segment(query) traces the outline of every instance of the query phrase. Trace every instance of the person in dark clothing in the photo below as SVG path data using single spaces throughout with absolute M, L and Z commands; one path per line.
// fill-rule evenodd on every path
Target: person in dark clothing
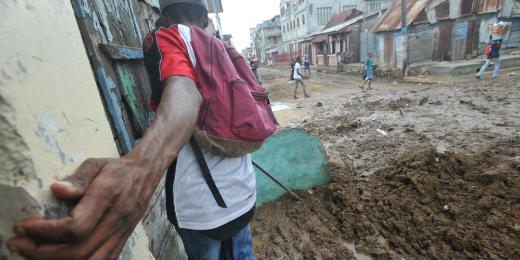
M 291 69 L 290 80 L 293 81 L 294 79 L 294 67 L 296 63 L 294 59 L 291 59 L 290 64 Z
M 256 79 L 259 84 L 263 84 L 262 83 L 258 70 L 259 66 L 258 58 L 257 60 L 256 56 L 252 56 L 254 57 L 250 60 L 250 67 L 254 74 Z
M 309 79 L 311 77 L 310 62 L 309 58 L 306 56 L 305 55 L 304 66 L 304 73 L 306 77 L 308 72 Z
M 490 37 L 489 46 L 491 47 L 491 51 L 489 54 L 485 63 L 481 68 L 480 71 L 474 76 L 478 79 L 480 79 L 487 70 L 490 64 L 493 62 L 495 66 L 494 68 L 493 75 L 494 78 L 497 77 L 500 69 L 500 51 L 502 43 L 502 40 L 493 40 L 491 35 Z

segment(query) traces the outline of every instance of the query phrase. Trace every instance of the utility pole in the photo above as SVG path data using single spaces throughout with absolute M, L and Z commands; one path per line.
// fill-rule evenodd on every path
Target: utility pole
M 401 33 L 404 38 L 402 53 L 403 57 L 403 76 L 406 76 L 406 71 L 408 64 L 408 34 L 407 15 L 408 11 L 407 4 L 408 0 L 401 0 L 402 12 L 402 26 Z

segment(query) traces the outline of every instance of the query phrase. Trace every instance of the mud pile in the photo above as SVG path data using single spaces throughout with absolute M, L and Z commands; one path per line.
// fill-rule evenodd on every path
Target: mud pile
M 497 145 L 480 154 L 474 155 L 439 153 L 434 149 L 425 149 L 405 156 L 395 161 L 386 169 L 375 173 L 370 181 L 353 179 L 352 169 L 334 167 L 332 184 L 309 191 L 300 191 L 303 201 L 295 201 L 289 198 L 260 209 L 253 223 L 253 234 L 256 253 L 259 259 L 350 259 L 354 257 L 348 246 L 348 242 L 355 242 L 358 250 L 379 259 L 420 258 L 439 258 L 444 259 L 457 258 L 520 259 L 520 137 Z

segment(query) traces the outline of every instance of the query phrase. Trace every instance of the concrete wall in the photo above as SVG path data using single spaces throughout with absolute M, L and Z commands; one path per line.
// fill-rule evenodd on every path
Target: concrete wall
M 81 38 L 70 2 L 66 0 L 35 1 L 27 0 L 2 0 L 0 4 L 0 15 L 3 19 L 0 25 L 0 33 L 3 37 L 0 46 L 0 241 L 3 245 L 0 249 L 0 258 L 17 259 L 4 248 L 4 241 L 12 236 L 11 227 L 16 220 L 38 214 L 54 217 L 67 214 L 67 210 L 53 199 L 48 187 L 53 182 L 73 172 L 84 159 L 91 157 L 117 157 L 118 153 Z M 148 239 L 140 225 L 122 255 L 122 259 L 153 259 L 148 249 Z

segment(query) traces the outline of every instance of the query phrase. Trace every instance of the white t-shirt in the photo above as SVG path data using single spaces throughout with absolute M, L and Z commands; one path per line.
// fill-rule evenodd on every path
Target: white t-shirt
M 173 190 L 176 216 L 180 228 L 196 230 L 208 230 L 217 228 L 234 220 L 251 210 L 256 202 L 256 178 L 250 155 L 243 156 L 238 158 L 221 157 L 206 151 L 202 151 L 216 185 L 228 208 L 219 207 L 212 194 L 204 178 L 190 144 L 187 144 L 180 152 L 177 159 L 177 164 Z M 196 66 L 197 62 L 191 43 L 191 32 L 189 27 L 182 25 L 178 25 L 163 30 L 169 30 L 161 35 L 161 45 L 170 52 L 162 53 L 163 57 L 172 53 L 169 62 L 161 63 L 165 72 L 175 69 L 167 66 L 182 66 L 171 61 L 175 59 L 175 55 L 186 55 L 177 58 L 187 59 L 189 55 L 190 64 L 181 64 L 185 66 Z M 174 48 L 181 49 L 181 51 L 172 52 Z M 175 45 L 182 41 L 185 44 Z
M 180 228 L 199 230 L 208 230 L 217 228 L 234 220 L 251 210 L 256 202 L 256 177 L 252 164 L 250 155 L 236 158 L 221 157 L 208 152 L 203 152 L 204 156 L 216 185 L 222 196 L 228 208 L 222 208 L 218 206 L 203 176 L 191 146 L 188 143 L 181 151 L 178 157 L 174 187 L 174 200 L 177 220 Z
M 301 74 L 301 65 L 298 63 L 297 62 L 294 66 L 294 71 L 293 78 L 296 79 L 302 79 L 302 78 L 299 73 L 300 72 Z

